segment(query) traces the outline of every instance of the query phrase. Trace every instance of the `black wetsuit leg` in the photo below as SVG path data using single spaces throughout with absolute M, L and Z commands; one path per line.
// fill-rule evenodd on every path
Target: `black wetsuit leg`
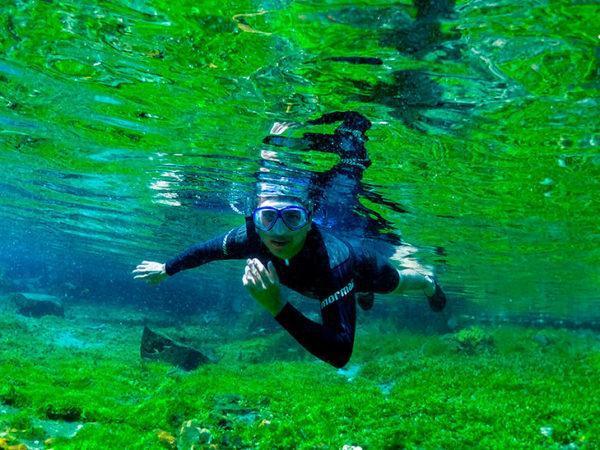
M 398 287 L 400 278 L 397 270 L 384 255 L 373 249 L 368 240 L 349 242 L 352 249 L 354 260 L 354 276 L 357 292 L 390 293 Z

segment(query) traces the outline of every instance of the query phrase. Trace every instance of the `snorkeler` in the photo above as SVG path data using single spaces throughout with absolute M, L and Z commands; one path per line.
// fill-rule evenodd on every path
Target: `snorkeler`
M 254 299 L 259 303 L 303 346 L 314 355 L 336 367 L 343 367 L 348 361 L 353 350 L 356 316 L 356 294 L 368 293 L 372 304 L 373 293 L 398 293 L 410 290 L 421 290 L 426 296 L 433 311 L 441 311 L 446 303 L 445 294 L 434 278 L 415 269 L 397 269 L 382 255 L 365 245 L 355 245 L 324 230 L 312 220 L 313 209 L 308 197 L 277 192 L 259 192 L 256 208 L 245 224 L 211 240 L 196 245 L 165 263 L 144 261 L 134 269 L 134 278 L 157 283 L 180 271 L 193 268 L 215 260 L 247 259 L 242 282 Z M 304 140 L 304 144 L 321 142 L 329 145 L 328 149 L 360 165 L 367 164 L 366 152 L 352 155 L 351 148 L 344 141 L 362 136 L 371 124 L 367 119 L 357 113 L 333 113 L 311 123 L 323 123 L 348 118 L 343 124 L 359 123 L 359 129 L 346 128 L 335 135 L 306 134 L 299 139 L 270 136 L 265 140 L 270 143 L 298 145 L 300 140 Z M 320 301 L 322 324 L 310 320 L 282 297 L 280 284 L 300 293 Z M 281 132 L 285 125 L 271 132 Z

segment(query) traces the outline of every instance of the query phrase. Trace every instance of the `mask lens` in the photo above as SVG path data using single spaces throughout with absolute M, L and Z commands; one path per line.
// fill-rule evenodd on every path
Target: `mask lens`
M 277 211 L 273 209 L 258 209 L 255 213 L 254 217 L 256 225 L 260 228 L 264 230 L 270 230 L 274 225 L 277 219 Z
M 306 212 L 302 209 L 295 207 L 291 207 L 289 208 L 285 208 L 282 212 L 282 217 L 284 222 L 289 229 L 295 230 L 303 227 L 307 222 L 307 216 Z

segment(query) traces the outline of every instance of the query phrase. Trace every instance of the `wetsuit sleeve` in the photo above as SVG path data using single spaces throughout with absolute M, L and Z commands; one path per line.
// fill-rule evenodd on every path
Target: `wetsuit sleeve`
M 300 138 L 287 137 L 278 135 L 270 135 L 263 138 L 263 143 L 270 145 L 295 149 L 301 149 L 306 147 L 306 143 L 304 139 Z
M 338 145 L 336 141 L 332 135 L 323 134 L 319 133 L 304 133 L 302 140 L 304 142 L 306 149 L 313 150 L 317 150 L 321 151 L 326 152 L 338 153 Z
M 244 258 L 251 253 L 252 248 L 252 244 L 247 236 L 246 226 L 241 226 L 213 239 L 197 244 L 189 248 L 182 253 L 167 261 L 165 266 L 167 275 L 173 275 L 180 271 L 197 267 L 211 261 L 233 259 L 240 259 Z
M 351 357 L 354 342 L 356 315 L 356 309 L 353 292 L 349 292 L 332 303 L 322 307 L 321 312 L 323 324 L 319 324 L 307 318 L 289 303 L 287 302 L 275 318 L 301 345 L 318 358 L 338 368 L 343 367 Z
M 307 121 L 307 124 L 313 125 L 326 124 L 342 121 L 345 128 L 351 129 L 363 132 L 363 133 L 371 127 L 372 123 L 363 115 L 355 111 L 343 111 L 341 112 L 337 112 L 327 113 L 317 119 Z
M 263 143 L 271 145 L 293 149 L 304 150 L 318 150 L 328 152 L 336 152 L 336 142 L 332 135 L 313 133 L 304 133 L 302 138 L 298 138 L 286 137 L 274 135 L 270 135 L 264 138 Z
M 352 114 L 352 112 L 344 111 L 338 111 L 336 112 L 327 113 L 318 118 L 319 119 L 308 120 L 306 123 L 311 125 L 328 124 L 345 120 L 349 114 Z

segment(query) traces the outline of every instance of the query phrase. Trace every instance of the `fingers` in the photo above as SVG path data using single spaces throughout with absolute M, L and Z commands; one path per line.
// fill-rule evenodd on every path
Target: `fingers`
M 244 275 L 248 281 L 249 282 L 254 283 L 255 281 L 254 274 L 253 276 L 252 270 L 250 265 L 248 263 L 245 268 L 245 275 Z
M 253 284 L 255 283 L 255 281 L 250 269 L 251 268 L 247 265 L 245 269 L 245 272 L 243 277 L 244 285 Z
M 267 289 L 267 285 L 270 284 L 270 279 L 267 271 L 262 263 L 258 259 L 254 258 L 255 259 L 248 259 L 246 268 L 245 275 L 247 279 L 250 284 L 255 286 L 259 286 L 263 289 Z
M 161 271 L 160 270 L 152 268 L 149 268 L 145 266 L 139 266 L 130 273 L 147 273 L 149 274 L 154 273 L 158 273 Z
M 271 284 L 275 284 L 279 283 L 279 281 L 277 273 L 273 263 L 270 260 L 266 268 L 260 260 L 255 258 L 253 259 L 248 259 L 246 268 L 248 273 L 258 282 L 260 282 L 264 285 Z
M 275 135 L 279 135 L 286 131 L 289 127 L 294 126 L 294 122 L 275 122 L 272 127 L 270 131 L 270 134 Z
M 254 267 L 255 270 L 261 275 L 266 275 L 266 270 L 264 266 L 261 261 L 255 258 L 255 259 L 252 260 Z
M 132 273 L 144 273 L 148 272 L 149 273 L 154 272 L 159 273 L 164 270 L 164 264 L 158 262 L 152 261 L 142 261 L 142 263 L 138 264 Z
M 245 286 L 252 289 L 256 288 L 259 284 L 257 279 L 249 265 L 247 265 L 245 271 L 244 275 L 242 280 L 244 285 Z
M 142 263 L 138 264 L 134 270 L 133 269 L 132 273 L 138 273 L 143 272 L 147 270 L 149 266 L 150 261 L 142 261 Z
M 256 263 L 257 259 L 248 259 L 247 261 L 247 265 L 246 267 L 255 280 L 258 280 L 260 276 Z
M 167 276 L 165 268 L 165 264 L 159 262 L 153 261 L 149 261 L 145 260 L 138 264 L 135 269 L 131 271 L 134 280 L 142 280 L 147 283 L 153 285 L 161 283 Z
M 267 271 L 269 279 L 273 284 L 278 284 L 279 280 L 277 272 L 272 262 L 273 261 L 269 261 L 267 267 Z
M 270 134 L 280 134 L 282 125 L 280 122 L 275 122 L 272 127 L 270 131 Z
M 258 260 L 257 261 L 257 269 L 264 285 L 267 287 L 273 284 L 273 282 L 272 278 L 269 273 L 268 269 Z

